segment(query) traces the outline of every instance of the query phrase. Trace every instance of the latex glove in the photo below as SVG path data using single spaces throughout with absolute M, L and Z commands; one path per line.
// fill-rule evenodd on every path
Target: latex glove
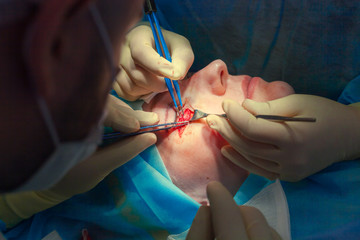
M 13 226 L 24 219 L 31 217 L 35 213 L 42 211 L 55 205 L 77 194 L 83 193 L 93 188 L 111 172 L 131 159 L 148 147 L 156 142 L 156 135 L 152 133 L 147 133 L 129 138 L 113 144 L 98 151 L 95 154 L 81 162 L 69 171 L 62 180 L 49 190 L 26 192 L 2 195 L 0 197 L 0 219 L 4 221 L 8 228 Z
M 248 206 L 237 206 L 230 193 L 223 185 L 218 182 L 210 182 L 207 187 L 207 193 L 210 204 L 210 206 L 201 206 L 199 209 L 197 214 L 194 219 L 186 239 L 189 240 L 201 240 L 214 239 L 225 240 L 242 239 L 246 240 L 257 239 L 265 240 L 269 239 L 281 239 L 277 232 L 269 226 L 263 214 L 256 208 Z
M 213 116 L 207 118 L 208 125 L 216 130 L 228 141 L 231 146 L 226 146 L 221 149 L 223 155 L 237 165 L 253 173 L 272 179 L 279 177 L 283 180 L 292 181 L 298 181 L 325 168 L 335 162 L 356 159 L 360 154 L 360 112 L 358 107 L 344 105 L 328 99 L 316 96 L 294 94 L 275 100 L 267 102 L 257 102 L 248 99 L 243 102 L 242 106 L 236 102 L 229 100 L 223 101 L 223 108 L 227 115 L 229 121 Z M 318 120 L 314 123 L 302 122 L 277 122 L 261 119 L 256 119 L 253 115 L 266 114 L 287 116 L 314 117 Z
M 134 110 L 128 105 L 124 102 L 115 96 L 109 95 L 107 105 L 107 115 L 104 124 L 105 126 L 113 128 L 114 130 L 126 133 L 137 131 L 141 126 L 156 124 L 159 120 L 159 119 L 156 113 L 142 111 L 140 110 Z
M 194 60 L 194 55 L 189 41 L 184 37 L 169 31 L 162 30 L 166 42 L 173 62 L 168 61 L 157 53 L 152 32 L 150 27 L 146 25 L 141 25 L 131 30 L 127 35 L 125 43 L 122 49 L 122 54 L 120 60 L 120 66 L 122 70 L 118 76 L 113 87 L 117 94 L 123 98 L 132 101 L 150 93 L 157 92 L 155 93 L 166 91 L 167 89 L 164 79 L 165 76 L 173 80 L 179 80 L 185 77 Z

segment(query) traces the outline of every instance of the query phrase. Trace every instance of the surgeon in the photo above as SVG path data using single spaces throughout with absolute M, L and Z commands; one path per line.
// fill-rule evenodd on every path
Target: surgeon
M 92 158 L 82 161 L 94 153 L 101 140 L 103 121 L 125 132 L 136 131 L 140 125 L 156 123 L 157 119 L 156 115 L 133 110 L 117 99 L 109 97 L 108 93 L 113 83 L 116 71 L 122 41 L 129 28 L 138 21 L 142 13 L 142 1 L 80 1 L 76 0 L 64 1 L 55 0 L 37 1 L 0 1 L 0 29 L 1 33 L 0 56 L 1 66 L 0 70 L 1 110 L 1 130 L 0 193 L 20 192 L 26 196 L 29 190 L 40 190 L 52 187 L 71 169 L 75 186 L 61 189 L 70 195 L 89 190 L 113 169 L 126 162 L 157 141 L 155 135 L 151 134 L 136 137 L 128 141 L 120 142 L 111 148 L 100 151 Z M 123 157 L 116 160 L 100 157 L 111 154 L 119 155 Z M 88 181 L 86 174 L 92 174 L 93 178 Z M 28 202 L 28 208 L 37 207 Z M 5 229 L 1 220 L 0 229 Z M 48 197 L 48 201 L 54 203 L 53 199 Z M 107 103 L 110 110 L 104 109 Z M 1 211 L 2 217 L 7 212 Z
M 133 111 L 120 101 L 113 98 L 109 99 L 108 92 L 117 73 L 116 66 L 122 39 L 131 26 L 141 17 L 142 0 L 132 4 L 126 2 L 113 6 L 123 12 L 107 10 L 109 3 L 102 1 L 94 3 L 87 1 L 65 1 L 49 0 L 38 3 L 24 0 L 1 2 L 1 30 L 3 34 L 1 49 L 1 69 L 2 123 L 1 145 L 2 151 L 0 192 L 43 189 L 53 185 L 72 167 L 95 151 L 101 139 L 101 127 L 104 121 L 125 131 L 136 131 L 140 125 L 157 122 L 156 115 Z M 155 141 L 154 135 L 143 135 L 136 142 L 145 144 L 140 148 L 145 148 Z M 117 114 L 117 122 L 113 124 L 114 118 L 106 118 L 107 112 L 110 112 L 109 117 Z M 104 110 L 107 100 L 110 105 L 110 110 Z M 143 119 L 151 119 L 142 123 Z M 125 120 L 125 114 L 130 116 Z

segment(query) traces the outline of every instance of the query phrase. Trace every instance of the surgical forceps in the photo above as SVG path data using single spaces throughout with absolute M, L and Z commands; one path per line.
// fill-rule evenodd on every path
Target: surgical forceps
M 189 121 L 175 122 L 160 124 L 141 127 L 139 131 L 130 133 L 123 133 L 117 132 L 109 133 L 104 135 L 103 140 L 114 139 L 121 139 L 141 134 L 151 132 L 155 132 L 163 130 L 168 130 L 174 128 L 182 127 L 187 125 L 191 122 L 207 117 L 209 115 L 214 115 L 222 117 L 227 118 L 227 114 L 212 114 L 203 112 L 199 110 L 195 109 L 192 117 Z M 308 117 L 288 117 L 276 115 L 257 115 L 254 117 L 273 121 L 288 122 L 288 121 L 297 122 L 316 122 L 316 118 Z
M 111 133 L 104 134 L 103 139 L 103 140 L 114 139 L 121 139 L 137 135 L 145 133 L 161 131 L 162 130 L 169 130 L 169 129 L 181 127 L 189 124 L 189 121 L 183 121 L 181 122 L 175 122 L 159 124 L 155 125 L 151 125 L 142 127 L 140 127 L 139 131 L 130 133 L 113 132 Z
M 316 118 L 306 117 L 288 117 L 276 115 L 257 115 L 254 117 L 274 121 L 278 121 L 283 122 L 287 121 L 298 122 L 316 122 Z M 193 117 L 189 120 L 189 122 L 198 120 L 199 119 L 207 117 L 209 115 L 216 115 L 222 117 L 227 118 L 226 114 L 211 114 L 203 112 L 199 110 L 196 109 L 195 108 Z
M 146 14 L 148 18 L 152 31 L 154 38 L 155 44 L 157 51 L 162 58 L 165 54 L 165 57 L 170 63 L 172 61 L 166 44 L 159 24 L 155 14 L 156 10 L 156 6 L 154 0 L 146 0 L 145 3 L 144 7 L 144 11 Z M 170 80 L 169 78 L 165 78 L 165 82 L 172 99 L 176 110 L 177 112 L 181 112 L 183 107 L 180 90 L 180 88 L 177 80 Z M 179 106 L 178 106 L 174 93 L 172 84 L 173 84 L 178 98 L 179 104 Z M 162 49 L 164 53 L 164 55 L 163 56 Z

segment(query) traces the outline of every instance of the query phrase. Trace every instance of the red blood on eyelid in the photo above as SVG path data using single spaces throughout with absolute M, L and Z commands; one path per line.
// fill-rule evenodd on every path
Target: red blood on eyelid
M 193 111 L 188 108 L 187 107 L 184 111 L 184 114 L 178 118 L 178 121 L 189 121 L 192 117 L 194 113 L 194 111 Z

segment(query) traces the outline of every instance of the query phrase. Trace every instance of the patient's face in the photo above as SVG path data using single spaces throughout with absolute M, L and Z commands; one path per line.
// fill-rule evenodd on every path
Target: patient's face
M 201 203 L 207 203 L 206 190 L 206 185 L 211 181 L 215 180 L 223 183 L 234 195 L 248 175 L 246 171 L 237 166 L 222 156 L 220 151 L 221 147 L 228 144 L 217 132 L 209 128 L 204 118 L 179 129 L 175 129 L 168 131 L 157 132 L 158 139 L 157 147 L 174 184 L 191 197 Z M 257 77 L 253 78 L 245 75 L 237 76 L 229 75 L 225 63 L 219 60 L 216 60 L 200 71 L 196 73 L 188 80 L 179 81 L 185 112 L 184 116 L 180 119 L 176 119 L 176 113 L 169 93 L 165 92 L 157 95 L 149 104 L 144 104 L 144 110 L 156 112 L 159 116 L 161 123 L 177 121 L 184 121 L 188 120 L 192 117 L 194 108 L 209 113 L 224 113 L 221 106 L 223 99 L 232 99 L 242 103 L 244 99 L 248 98 L 258 101 L 266 101 L 276 99 L 294 93 L 294 90 L 287 83 L 278 81 L 269 83 Z

